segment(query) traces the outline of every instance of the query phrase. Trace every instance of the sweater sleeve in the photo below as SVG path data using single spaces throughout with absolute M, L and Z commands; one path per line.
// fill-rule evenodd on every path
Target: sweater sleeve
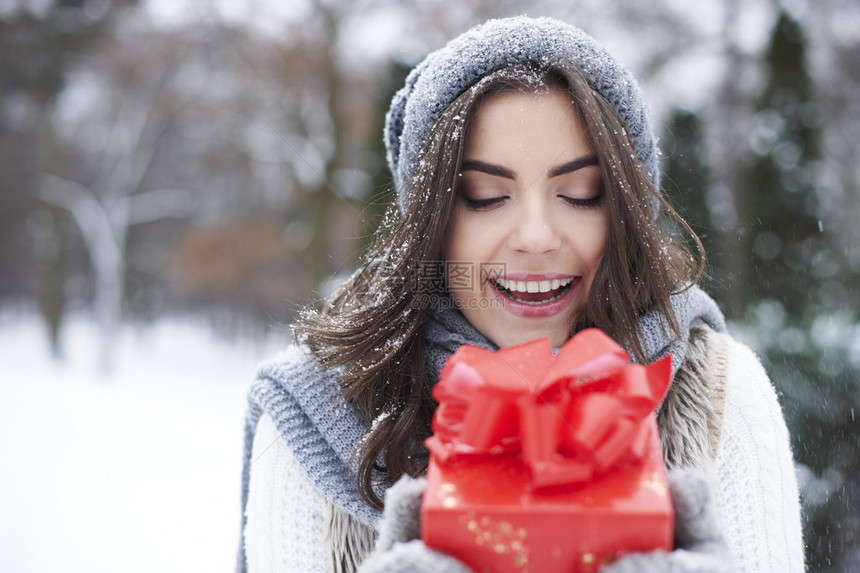
M 313 573 L 327 573 L 331 570 L 327 536 L 329 512 L 325 497 L 319 492 L 305 475 L 292 452 L 278 433 L 271 418 L 264 413 L 259 421 L 253 442 L 248 495 L 246 510 L 247 521 L 244 532 L 244 541 L 249 573 L 275 573 L 289 571 L 299 571 Z
M 750 349 L 732 340 L 729 344 L 729 365 L 723 426 L 716 462 L 719 485 L 718 503 L 728 542 L 740 570 L 746 572 L 799 572 L 804 570 L 804 562 L 798 489 L 789 441 L 789 436 L 775 392 L 762 366 Z

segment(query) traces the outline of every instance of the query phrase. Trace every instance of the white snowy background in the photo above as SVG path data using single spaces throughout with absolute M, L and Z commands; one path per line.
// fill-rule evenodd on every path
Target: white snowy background
M 239 499 L 245 390 L 252 378 L 255 364 L 286 338 L 274 330 L 267 342 L 233 343 L 213 337 L 204 324 L 172 320 L 134 329 L 123 328 L 112 375 L 98 374 L 96 351 L 98 338 L 92 323 L 80 317 L 69 321 L 63 333 L 67 359 L 53 362 L 40 321 L 8 312 L 0 316 L 0 468 L 0 571 L 7 573 L 50 572 L 213 572 L 233 570 L 239 530 Z

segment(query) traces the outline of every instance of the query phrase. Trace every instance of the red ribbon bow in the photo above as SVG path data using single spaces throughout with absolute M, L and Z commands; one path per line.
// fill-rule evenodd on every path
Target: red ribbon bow
M 494 352 L 466 344 L 449 358 L 432 393 L 439 404 L 432 423 L 434 434 L 425 442 L 433 456 L 442 463 L 459 457 L 519 454 L 530 469 L 533 488 L 585 482 L 621 462 L 642 460 L 647 443 L 648 427 L 641 422 L 657 408 L 667 392 L 671 377 L 671 355 L 648 366 L 630 363 L 630 355 L 599 329 L 586 329 L 571 338 L 553 359 L 549 340 L 545 338 Z

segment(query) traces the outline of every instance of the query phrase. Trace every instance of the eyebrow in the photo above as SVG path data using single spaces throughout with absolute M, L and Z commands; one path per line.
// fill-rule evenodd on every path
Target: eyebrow
M 492 164 L 477 160 L 465 160 L 461 167 L 461 171 L 476 171 L 509 179 L 516 179 L 515 173 L 512 171 L 501 166 Z
M 513 171 L 501 166 L 484 162 L 479 160 L 468 159 L 463 162 L 461 169 L 463 171 L 476 171 L 513 180 L 516 179 L 516 175 Z M 576 171 L 586 167 L 599 165 L 598 158 L 594 155 L 589 155 L 554 167 L 547 172 L 548 178 L 552 178 Z
M 576 171 L 586 167 L 595 166 L 599 165 L 598 158 L 594 155 L 589 155 L 591 156 L 582 157 L 556 167 L 548 171 L 548 178 L 551 178 Z

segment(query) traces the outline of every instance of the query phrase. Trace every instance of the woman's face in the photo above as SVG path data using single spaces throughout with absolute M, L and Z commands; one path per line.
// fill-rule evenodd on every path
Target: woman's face
M 563 344 L 578 313 L 584 306 L 604 249 L 608 233 L 608 216 L 604 203 L 601 171 L 595 152 L 567 95 L 557 90 L 538 95 L 513 92 L 493 96 L 480 106 L 465 141 L 465 155 L 456 190 L 456 196 L 445 248 L 447 285 L 455 301 L 469 322 L 496 345 L 504 347 L 547 336 L 554 348 Z

